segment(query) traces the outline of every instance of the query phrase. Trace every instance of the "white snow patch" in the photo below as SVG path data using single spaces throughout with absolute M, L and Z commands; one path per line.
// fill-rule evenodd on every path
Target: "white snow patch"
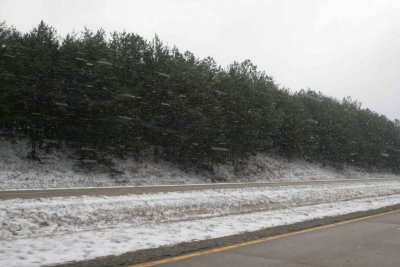
M 101 256 L 116 255 L 131 251 L 225 236 L 313 219 L 378 208 L 400 203 L 400 181 L 372 181 L 316 185 L 295 185 L 234 189 L 222 189 L 109 197 L 67 197 L 36 199 L 17 199 L 0 201 L 0 266 L 38 266 L 90 259 Z
M 116 169 L 122 171 L 121 175 L 111 175 L 104 171 L 84 172 L 74 167 L 76 161 L 70 156 L 72 151 L 64 150 L 47 154 L 40 152 L 39 156 L 43 164 L 27 161 L 26 157 L 29 151 L 28 144 L 21 142 L 14 144 L 0 139 L 0 190 L 11 189 L 56 188 L 124 186 L 153 185 L 182 184 L 198 184 L 214 182 L 239 182 L 296 181 L 325 180 L 382 178 L 400 179 L 400 176 L 388 173 L 369 173 L 363 170 L 352 167 L 346 167 L 341 171 L 328 167 L 323 167 L 319 164 L 299 160 L 293 161 L 288 161 L 284 159 L 279 159 L 259 154 L 250 158 L 247 167 L 240 171 L 235 173 L 232 166 L 227 164 L 214 166 L 214 174 L 198 173 L 191 171 L 183 171 L 173 164 L 161 161 L 157 164 L 148 159 L 143 162 L 138 162 L 132 159 L 125 160 L 115 159 Z
M 161 161 L 157 164 L 149 160 L 142 162 L 138 162 L 132 159 L 123 160 L 121 159 L 115 159 L 116 168 L 123 173 L 120 175 L 110 175 L 110 173 L 103 170 L 95 170 L 91 172 L 85 172 L 75 166 L 77 161 L 73 159 L 71 151 L 65 149 L 58 152 L 54 152 L 47 154 L 39 150 L 39 153 L 42 163 L 32 162 L 26 159 L 29 149 L 28 143 L 22 142 L 14 144 L 0 139 L 0 190 L 11 189 L 58 188 L 85 187 L 125 186 L 148 185 L 181 184 L 194 183 L 206 183 L 211 182 L 210 178 L 193 172 L 184 172 L 176 166 L 167 162 Z

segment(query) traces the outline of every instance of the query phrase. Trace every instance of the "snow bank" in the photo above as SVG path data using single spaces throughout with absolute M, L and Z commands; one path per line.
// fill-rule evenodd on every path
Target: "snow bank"
M 317 185 L 305 185 L 270 187 L 258 187 L 235 189 L 218 189 L 182 192 L 174 192 L 138 195 L 90 197 L 47 198 L 27 200 L 23 199 L 13 199 L 0 202 L 0 223 L 2 227 L 0 231 L 0 238 L 10 238 L 22 236 L 33 236 L 70 231 L 72 226 L 75 232 L 94 228 L 105 228 L 121 223 L 147 224 L 152 223 L 162 223 L 180 220 L 194 219 L 260 211 L 315 204 L 316 203 L 342 201 L 354 199 L 400 194 L 400 182 L 394 181 L 351 183 Z
M 48 154 L 39 151 L 39 156 L 41 159 L 42 163 L 32 162 L 26 159 L 28 149 L 28 144 L 21 142 L 14 144 L 0 139 L 0 189 L 13 189 L 54 188 L 87 187 L 108 186 L 141 185 L 183 184 L 188 183 L 203 183 L 210 182 L 210 178 L 194 173 L 185 172 L 172 164 L 160 161 L 158 165 L 151 161 L 146 161 L 142 163 L 131 160 L 115 160 L 116 168 L 122 172 L 122 174 L 113 176 L 108 172 L 97 170 L 90 172 L 86 172 L 76 167 L 77 161 L 73 159 L 71 151 L 65 150 Z
M 10 267 L 39 266 L 57 264 L 88 259 L 110 255 L 117 255 L 132 251 L 147 249 L 186 242 L 222 237 L 282 225 L 291 224 L 303 221 L 331 216 L 336 216 L 353 212 L 375 209 L 400 203 L 398 195 L 390 197 L 373 198 L 351 201 L 292 208 L 281 210 L 235 215 L 192 221 L 184 221 L 162 224 L 157 224 L 146 226 L 129 227 L 122 225 L 118 225 L 112 228 L 82 232 L 74 232 L 52 236 L 40 236 L 42 237 L 16 239 L 9 241 L 0 240 L 1 251 L 0 256 L 0 265 Z
M 289 224 L 306 220 L 344 214 L 351 212 L 373 209 L 400 203 L 400 181 L 363 181 L 347 183 L 299 185 L 234 189 L 223 189 L 108 197 L 65 197 L 41 199 L 17 199 L 0 201 L 0 266 L 38 266 L 124 253 L 130 251 L 224 236 L 262 229 L 273 226 Z
M 215 165 L 213 175 L 204 173 L 186 172 L 171 163 L 161 161 L 157 164 L 149 160 L 140 163 L 133 160 L 115 160 L 116 168 L 122 172 L 120 175 L 111 175 L 105 171 L 84 172 L 75 167 L 75 162 L 69 150 L 48 154 L 40 154 L 43 164 L 26 161 L 28 146 L 23 141 L 15 144 L 0 139 L 0 189 L 39 188 L 95 187 L 100 186 L 147 185 L 206 183 L 213 181 L 239 182 L 274 181 L 293 181 L 326 180 L 354 178 L 395 178 L 400 179 L 400 177 L 389 173 L 368 173 L 364 171 L 348 167 L 340 171 L 327 167 L 303 161 L 289 161 L 282 159 L 277 159 L 263 155 L 257 155 L 250 158 L 248 167 L 236 174 L 231 165 Z

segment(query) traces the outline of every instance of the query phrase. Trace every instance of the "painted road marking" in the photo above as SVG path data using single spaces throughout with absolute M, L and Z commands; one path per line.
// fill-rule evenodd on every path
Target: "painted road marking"
M 130 266 L 131 267 L 146 267 L 155 266 L 167 263 L 172 262 L 178 261 L 195 257 L 224 251 L 242 247 L 254 245 L 278 239 L 297 235 L 310 232 L 326 229 L 341 225 L 353 223 L 373 218 L 400 212 L 400 210 L 393 210 L 395 211 L 390 211 L 373 215 L 366 216 L 344 221 L 326 225 L 313 227 L 311 228 L 300 230 L 283 234 L 276 235 L 256 240 L 243 242 L 231 245 L 210 249 L 178 256 L 168 258 Z

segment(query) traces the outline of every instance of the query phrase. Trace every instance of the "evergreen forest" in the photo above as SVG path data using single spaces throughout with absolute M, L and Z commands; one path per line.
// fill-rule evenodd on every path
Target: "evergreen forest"
M 162 159 L 177 164 L 183 168 L 195 168 L 211 171 L 214 164 L 225 163 L 241 167 L 249 156 L 260 153 L 292 159 L 301 159 L 339 167 L 349 165 L 370 169 L 400 172 L 400 123 L 361 106 L 359 102 L 347 97 L 340 100 L 309 89 L 294 92 L 277 84 L 272 77 L 261 71 L 249 60 L 234 62 L 226 67 L 221 67 L 210 57 L 202 59 L 190 52 L 167 46 L 156 35 L 151 41 L 133 33 L 115 32 L 108 34 L 103 30 L 93 31 L 85 28 L 80 34 L 72 33 L 60 38 L 54 28 L 42 22 L 30 32 L 23 33 L 3 22 L 0 26 L 0 137 L 11 141 L 26 140 L 29 144 L 28 159 L 41 162 L 38 151 L 49 151 L 65 148 L 72 150 L 81 164 L 112 164 L 112 158 L 132 157 L 139 161 L 145 153 L 150 153 L 156 161 Z

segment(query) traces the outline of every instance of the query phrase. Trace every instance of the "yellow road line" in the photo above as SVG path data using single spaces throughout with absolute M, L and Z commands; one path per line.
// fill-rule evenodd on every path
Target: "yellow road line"
M 265 242 L 286 237 L 297 235 L 310 232 L 321 230 L 333 227 L 340 225 L 348 224 L 360 221 L 382 216 L 395 213 L 400 211 L 400 210 L 393 210 L 395 211 L 390 211 L 373 215 L 366 216 L 348 220 L 326 225 L 313 227 L 311 228 L 296 231 L 272 236 L 260 239 L 244 242 L 226 246 L 205 250 L 178 256 L 168 258 L 135 265 L 129 267 L 148 267 L 186 259 L 190 258 L 209 254 L 247 246 L 254 245 Z

